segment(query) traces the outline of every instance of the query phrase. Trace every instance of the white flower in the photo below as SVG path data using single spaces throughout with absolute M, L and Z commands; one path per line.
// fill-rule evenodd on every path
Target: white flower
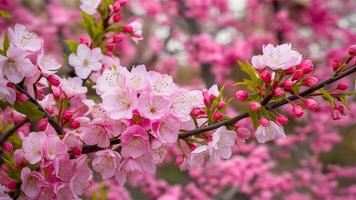
M 77 76 L 83 79 L 89 78 L 88 77 L 92 71 L 96 71 L 100 70 L 102 65 L 100 61 L 102 57 L 101 49 L 99 48 L 90 49 L 89 47 L 83 44 L 80 44 L 77 49 L 77 53 L 76 54 L 74 53 L 70 54 L 69 59 L 69 64 L 75 68 L 75 72 Z
M 58 62 L 57 61 L 54 56 L 49 55 L 45 55 L 42 51 L 41 54 L 38 56 L 37 63 L 41 71 L 44 75 L 48 75 L 56 73 L 58 69 L 62 67 L 62 65 Z
M 102 94 L 106 92 L 110 92 L 111 91 L 119 88 L 121 89 L 125 89 L 127 80 L 130 74 L 130 73 L 126 68 L 119 66 L 118 66 L 115 71 L 114 69 L 110 70 L 105 70 L 102 75 L 98 79 L 95 86 L 97 94 L 101 95 Z
M 14 29 L 9 28 L 9 36 L 10 40 L 15 47 L 23 49 L 27 51 L 34 52 L 35 52 L 41 49 L 42 45 L 42 40 L 34 33 L 28 30 L 25 26 L 20 24 L 16 24 L 14 28 Z
M 128 25 L 131 27 L 132 27 L 132 39 L 137 43 L 141 40 L 143 40 L 142 33 L 142 24 L 140 22 L 136 21 L 133 22 Z
M 278 124 L 273 121 L 269 121 L 268 125 L 265 127 L 261 125 L 257 128 L 255 135 L 257 140 L 260 143 L 264 143 L 273 140 L 277 138 L 281 138 L 286 137 L 283 127 L 279 126 Z
M 213 133 L 212 137 L 212 141 L 208 143 L 209 147 L 211 160 L 214 162 L 216 162 L 220 160 L 220 158 L 224 159 L 228 159 L 231 157 L 232 153 L 232 147 L 235 143 L 235 141 L 237 137 L 235 131 L 229 130 L 224 126 L 218 129 Z
M 92 15 L 96 13 L 98 7 L 101 2 L 101 0 L 81 0 L 81 2 L 80 9 L 90 15 Z
M 208 146 L 206 145 L 201 145 L 196 148 L 188 155 L 188 159 L 187 162 L 189 166 L 190 169 L 202 166 L 205 162 L 206 160 L 209 156 Z
M 87 92 L 87 88 L 82 86 L 83 81 L 80 78 L 76 77 L 72 77 L 74 78 L 62 79 L 60 85 L 64 92 L 67 96 L 67 97 L 71 97 L 77 95 L 85 94 Z
M 173 81 L 172 77 L 166 74 L 161 74 L 157 72 L 150 71 L 148 74 L 148 78 L 153 94 L 158 95 L 169 96 L 176 92 L 177 89 L 175 84 Z

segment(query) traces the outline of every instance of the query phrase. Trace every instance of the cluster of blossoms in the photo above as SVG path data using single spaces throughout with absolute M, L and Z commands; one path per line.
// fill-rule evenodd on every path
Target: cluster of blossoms
M 121 0 L 114 2 L 109 1 L 81 0 L 81 7 L 84 20 L 82 24 L 91 39 L 82 37 L 79 43 L 67 41 L 68 46 L 72 52 L 68 57 L 69 65 L 74 68 L 75 77 L 62 78 L 56 74 L 62 65 L 52 56 L 46 54 L 43 48 L 43 41 L 23 25 L 17 24 L 2 35 L 0 62 L 0 90 L 1 98 L 8 108 L 12 108 L 9 117 L 14 123 L 20 139 L 18 143 L 5 142 L 3 146 L 5 163 L 1 165 L 0 197 L 11 198 L 7 195 L 24 199 L 78 199 L 94 181 L 95 174 L 100 174 L 101 180 L 113 179 L 116 183 L 123 184 L 129 179 L 145 174 L 154 174 L 156 167 L 164 161 L 171 147 L 178 149 L 176 163 L 182 169 L 194 169 L 208 163 L 215 164 L 232 156 L 234 144 L 249 137 L 249 130 L 239 124 L 234 127 L 234 123 L 223 123 L 229 118 L 223 114 L 232 98 L 226 99 L 222 96 L 223 86 L 220 92 L 216 84 L 208 90 L 188 90 L 177 85 L 169 75 L 147 70 L 144 65 L 138 65 L 129 69 L 121 66 L 115 47 L 123 41 L 123 33 L 129 36 L 136 42 L 143 39 L 141 26 L 137 21 L 122 26 L 120 11 L 127 1 Z M 251 78 L 236 84 L 246 86 L 250 91 L 241 90 L 235 93 L 236 100 L 248 102 L 248 112 L 256 130 L 255 136 L 258 142 L 262 143 L 286 136 L 282 127 L 288 123 L 288 118 L 269 108 L 269 102 L 278 102 L 286 98 L 293 106 L 293 114 L 297 117 L 302 117 L 304 112 L 301 106 L 294 103 L 287 98 L 288 94 L 298 97 L 309 110 L 317 110 L 317 103 L 310 97 L 297 96 L 301 87 L 312 88 L 318 84 L 318 80 L 310 75 L 314 65 L 308 60 L 302 60 L 302 56 L 287 44 L 276 46 L 270 44 L 263 47 L 263 55 L 252 57 L 252 65 L 241 63 L 241 67 Z M 345 104 L 345 94 L 332 94 L 325 90 L 319 92 L 332 103 L 333 109 L 343 113 L 342 106 L 336 106 L 334 98 Z M 355 55 L 355 45 L 349 49 L 350 59 L 334 68 L 337 74 L 353 67 L 348 65 Z M 183 134 L 220 123 L 219 127 L 187 136 Z M 336 89 L 343 90 L 348 88 L 347 84 L 341 82 Z M 102 101 L 89 95 L 96 92 Z M 11 129 L 12 124 L 5 128 Z

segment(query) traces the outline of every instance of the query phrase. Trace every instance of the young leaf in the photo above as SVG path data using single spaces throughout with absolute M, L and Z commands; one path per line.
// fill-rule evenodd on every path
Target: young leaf
M 345 105 L 346 108 L 350 110 L 350 107 L 347 101 L 345 96 L 340 96 L 339 98 L 341 103 L 344 105 Z
M 1 9 L 0 10 L 0 16 L 4 18 L 11 18 L 12 17 L 11 14 Z
M 69 40 L 64 40 L 64 42 L 67 46 L 71 52 L 75 53 L 77 50 L 78 45 L 79 47 L 79 43 Z
M 6 55 L 6 53 L 10 46 L 10 40 L 7 32 L 5 32 L 4 41 L 4 49 L 3 47 L 4 51 L 4 55 Z
M 249 115 L 253 124 L 253 125 L 256 130 L 259 125 L 258 114 L 259 113 L 250 110 L 248 110 Z
M 251 64 L 239 61 L 238 60 L 238 65 L 240 66 L 242 71 L 249 75 L 250 78 L 252 82 L 259 85 L 260 83 L 259 84 L 259 79 L 257 75 L 257 73 L 255 69 Z
M 22 103 L 16 103 L 14 106 L 15 110 L 27 116 L 30 120 L 31 121 L 36 121 L 40 119 L 44 116 L 44 113 L 38 110 L 38 107 L 34 104 L 29 101 Z
M 319 90 L 322 94 L 325 99 L 329 101 L 332 107 L 335 108 L 335 103 L 333 98 L 330 94 L 330 93 L 326 91 L 326 90 L 322 88 L 322 89 Z

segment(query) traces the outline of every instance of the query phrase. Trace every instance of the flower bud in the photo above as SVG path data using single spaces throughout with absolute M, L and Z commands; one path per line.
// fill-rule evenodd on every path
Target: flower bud
M 287 125 L 289 120 L 288 119 L 286 116 L 281 114 L 282 115 L 278 115 L 276 119 L 279 124 L 283 125 Z
M 17 184 L 16 181 L 12 180 L 10 180 L 7 184 L 7 188 L 9 188 L 11 190 L 15 190 L 17 188 Z
M 305 85 L 309 87 L 311 87 L 317 85 L 319 80 L 317 80 L 319 79 L 313 76 L 312 76 L 310 77 L 309 77 L 305 79 Z
M 277 87 L 276 89 L 275 87 L 274 94 L 278 96 L 282 96 L 285 95 L 285 90 L 283 88 L 279 87 Z
M 213 116 L 214 119 L 217 120 L 221 120 L 223 118 L 223 114 L 219 112 L 216 112 Z
M 23 93 L 16 93 L 16 100 L 19 102 L 24 102 L 28 101 L 29 98 Z
M 60 99 L 61 95 L 62 95 L 62 91 L 61 87 L 57 87 L 53 86 L 51 88 L 53 97 L 55 97 L 53 98 L 57 100 Z
M 220 101 L 217 105 L 217 108 L 220 110 L 224 108 L 225 106 L 225 102 L 224 101 Z
M 198 117 L 199 116 L 201 112 L 200 108 L 193 108 L 192 113 L 191 113 L 194 117 Z
M 351 45 L 348 49 L 348 52 L 351 57 L 356 56 L 356 44 L 353 44 L 355 45 Z
M 59 86 L 61 82 L 59 77 L 56 75 L 49 75 L 47 78 L 48 82 L 52 85 L 55 86 Z
M 39 130 L 39 131 L 43 131 L 46 130 L 48 123 L 48 119 L 46 118 L 42 118 L 44 119 L 39 120 L 37 124 L 37 126 Z
M 304 111 L 302 107 L 298 105 L 294 105 L 292 109 L 292 111 L 293 115 L 297 117 L 298 118 L 302 117 L 304 115 Z
M 296 70 L 293 75 L 292 79 L 295 80 L 300 80 L 304 75 L 303 71 L 301 70 Z
M 293 83 L 293 81 L 291 80 L 287 80 L 283 82 L 283 86 L 285 90 L 289 90 L 292 89 Z
M 86 37 L 80 37 L 80 44 L 83 44 L 87 46 L 90 46 L 90 40 Z
M 260 125 L 264 127 L 266 127 L 269 123 L 269 121 L 265 118 L 260 118 L 259 121 Z
M 207 133 L 203 134 L 203 135 L 207 140 L 208 142 L 212 141 L 212 135 Z
M 257 102 L 253 101 L 254 102 L 250 102 L 249 106 L 250 110 L 255 111 L 259 111 L 261 108 L 261 104 Z
M 210 100 L 211 102 L 215 100 L 216 96 L 214 94 L 210 94 Z
M 112 51 L 114 49 L 115 45 L 114 43 L 109 43 L 109 45 L 108 43 L 106 47 L 108 51 Z
M 112 9 L 116 14 L 116 12 L 120 12 L 121 9 L 121 5 L 119 3 L 115 3 L 112 5 Z
M 302 70 L 304 74 L 308 74 L 308 73 L 312 72 L 313 68 L 314 65 L 313 65 L 311 60 L 303 60 L 300 65 L 300 69 Z
M 203 100 L 205 105 L 208 106 L 210 103 L 210 99 L 209 92 L 207 91 L 203 91 Z
M 236 130 L 235 128 L 237 135 L 237 137 L 244 140 L 245 139 L 249 138 L 251 134 L 249 130 L 247 128 L 243 127 L 235 126 Z
M 316 109 L 318 104 L 317 103 L 314 99 L 307 99 L 304 101 L 304 105 L 310 110 L 315 110 Z
M 179 155 L 176 159 L 175 163 L 176 161 L 176 165 L 180 165 L 184 162 L 184 158 L 183 155 Z
M 269 83 L 270 82 L 272 77 L 271 73 L 267 70 L 264 70 L 261 74 L 261 78 L 264 83 Z
M 123 40 L 123 36 L 120 34 L 115 34 L 113 37 L 113 41 L 116 43 L 118 43 L 122 41 Z
M 337 89 L 341 90 L 345 90 L 348 89 L 348 84 L 344 82 L 342 82 L 337 85 Z
M 119 22 L 122 18 L 121 14 L 117 13 L 115 15 L 114 13 L 113 20 L 115 23 Z
M 338 111 L 343 115 L 345 115 L 346 114 L 345 109 L 345 107 L 341 105 L 340 105 L 338 106 L 337 107 Z
M 125 6 L 127 2 L 127 0 L 120 0 L 116 1 L 121 5 L 119 6 Z
M 240 101 L 245 101 L 248 97 L 248 92 L 244 90 L 240 90 L 235 93 L 235 98 Z
M 288 75 L 290 75 L 294 73 L 295 71 L 295 67 L 290 67 L 289 69 L 285 70 L 285 73 Z
M 73 147 L 72 150 L 71 150 L 74 155 L 80 155 L 82 150 L 81 149 L 80 147 Z
M 338 110 L 336 109 L 332 111 L 331 116 L 333 120 L 339 120 L 340 118 L 340 114 Z
M 45 98 L 45 93 L 44 89 L 40 89 L 36 91 L 36 98 L 41 101 Z
M 64 120 L 70 120 L 72 118 L 73 114 L 73 113 L 69 111 L 65 111 L 62 116 Z
M 123 28 L 123 32 L 128 33 L 133 33 L 133 27 L 129 25 L 124 25 Z
M 3 149 L 5 152 L 9 152 L 9 153 L 13 152 L 13 146 L 11 142 L 7 141 L 3 144 Z
M 334 71 L 336 71 L 342 64 L 340 60 L 338 59 L 334 59 L 331 61 L 331 65 Z
M 73 120 L 73 122 L 72 120 L 70 124 L 73 129 L 76 129 L 80 127 L 80 122 L 76 120 Z

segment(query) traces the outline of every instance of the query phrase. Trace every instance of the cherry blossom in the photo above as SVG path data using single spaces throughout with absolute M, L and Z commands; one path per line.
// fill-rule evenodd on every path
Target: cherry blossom
M 280 126 L 276 123 L 272 121 L 269 121 L 267 125 L 265 127 L 261 125 L 257 128 L 255 135 L 257 140 L 260 143 L 264 143 L 273 140 L 277 138 L 281 138 L 286 137 L 283 127 Z
M 101 2 L 101 0 L 81 0 L 80 3 L 81 1 L 80 9 L 87 13 L 87 14 L 92 15 L 96 13 L 98 7 Z
M 9 28 L 9 36 L 10 40 L 15 47 L 31 52 L 35 52 L 41 49 L 42 45 L 42 41 L 35 33 L 28 30 L 25 26 L 20 24 L 16 24 L 14 28 L 14 29 Z
M 96 157 L 93 161 L 92 165 L 94 170 L 102 174 L 102 176 L 104 179 L 112 177 L 115 175 L 116 170 L 119 166 L 119 162 L 121 158 L 121 157 L 117 152 L 110 150 L 103 150 L 105 151 L 100 151 L 96 153 Z
M 147 93 L 142 93 L 138 99 L 137 107 L 141 112 L 143 116 L 147 118 L 152 120 L 156 120 L 161 118 L 167 114 L 170 110 L 170 100 L 162 96 L 152 95 L 151 95 Z
M 34 198 L 40 193 L 41 189 L 44 179 L 43 175 L 35 171 L 31 171 L 28 167 L 26 167 L 21 170 L 21 179 L 23 183 L 21 186 L 21 190 L 25 193 L 27 197 L 32 198 Z
M 86 93 L 87 92 L 87 88 L 83 86 L 82 85 L 83 81 L 78 77 L 74 77 L 72 78 L 62 79 L 60 85 L 63 91 L 68 97 L 72 97 L 78 95 L 82 95 Z

